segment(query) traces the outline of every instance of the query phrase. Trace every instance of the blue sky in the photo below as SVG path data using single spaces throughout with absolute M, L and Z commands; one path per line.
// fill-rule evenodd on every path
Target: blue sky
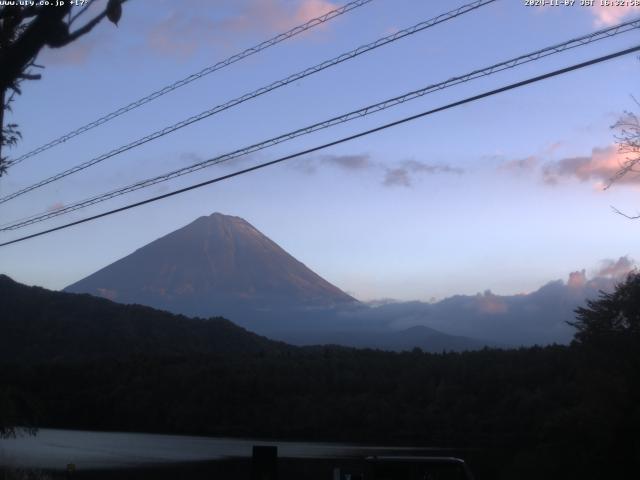
M 639 56 L 629 56 L 460 107 L 286 163 L 101 220 L 0 249 L 0 270 L 21 282 L 60 289 L 202 215 L 217 211 L 245 218 L 310 268 L 361 300 L 385 298 L 426 300 L 489 289 L 500 294 L 528 292 L 579 269 L 595 272 L 604 259 L 640 258 L 638 243 L 639 224 L 612 213 L 611 205 L 634 214 L 640 208 L 639 183 L 634 178 L 603 192 L 602 186 L 617 164 L 612 126 L 638 95 Z M 616 7 L 527 7 L 521 0 L 502 0 L 317 74 L 106 161 L 83 172 L 0 205 L 0 224 L 100 193 L 415 89 L 639 16 L 640 9 Z M 20 125 L 24 139 L 10 154 L 15 157 L 148 93 L 341 4 L 324 0 L 158 1 L 130 0 L 118 28 L 106 22 L 70 47 L 42 53 L 38 62 L 46 66 L 41 81 L 25 83 L 11 118 Z M 450 1 L 376 0 L 327 24 L 209 76 L 12 168 L 0 181 L 2 196 L 199 112 L 464 3 Z M 3 241 L 115 207 L 306 148 L 518 80 L 640 43 L 637 31 L 433 94 L 408 104 L 274 147 L 228 165 L 217 166 L 16 232 L 0 234 Z

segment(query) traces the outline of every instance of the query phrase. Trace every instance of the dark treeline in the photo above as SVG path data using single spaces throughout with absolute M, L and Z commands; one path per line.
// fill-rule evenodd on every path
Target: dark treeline
M 328 347 L 276 349 L 220 354 L 139 355 L 126 358 L 102 358 L 26 363 L 5 362 L 0 368 L 0 385 L 19 393 L 22 418 L 30 418 L 39 426 L 87 429 L 136 431 L 313 440 L 329 440 L 467 449 L 485 460 L 480 478 L 624 478 L 640 469 L 640 276 L 633 276 L 615 292 L 578 311 L 576 341 L 570 346 L 552 346 L 505 350 L 487 349 L 475 352 L 430 354 L 417 350 L 401 353 Z
M 10 366 L 2 367 L 2 381 L 25 393 L 35 410 L 40 426 L 88 429 L 186 433 L 250 437 L 337 440 L 480 449 L 488 453 L 502 472 L 524 478 L 610 478 L 611 473 L 638 467 L 640 422 L 637 358 L 633 370 L 627 369 L 617 350 L 599 354 L 582 347 L 555 347 L 503 351 L 491 350 L 458 354 L 393 353 L 325 348 L 280 354 L 154 358 L 32 365 L 28 367 Z

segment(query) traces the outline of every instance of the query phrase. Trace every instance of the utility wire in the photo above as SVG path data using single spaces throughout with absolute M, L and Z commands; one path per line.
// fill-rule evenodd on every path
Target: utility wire
M 381 111 L 418 98 L 430 93 L 508 69 L 577 47 L 640 28 L 640 19 L 636 19 L 580 37 L 526 54 L 431 85 L 327 120 L 227 153 L 154 177 L 137 182 L 72 204 L 54 211 L 41 212 L 0 226 L 0 231 L 14 230 L 43 221 L 144 188 L 224 162 L 315 132 L 324 129 Z
M 47 178 L 13 193 L 0 198 L 1 204 L 41 187 L 88 168 L 107 159 L 161 137 L 252 99 L 324 70 L 390 43 L 452 19 L 496 1 L 497 0 L 478 0 L 462 6 L 433 18 L 379 39 L 366 45 L 362 46 L 265 86 L 181 121 L 173 125 L 164 128 L 128 144 L 120 147 Z
M 217 71 L 302 33 L 359 7 L 366 5 L 374 0 L 356 0 L 330 11 L 325 14 L 308 21 L 257 45 L 229 57 L 194 74 L 188 76 L 112 112 L 103 116 L 98 119 L 61 136 L 35 149 L 7 162 L 8 168 L 75 137 L 156 99 L 205 76 Z
M 430 110 L 389 123 L 321 145 L 301 151 L 228 174 L 177 190 L 82 219 L 2 243 L 0 243 L 0 247 L 6 246 L 77 225 L 154 202 L 225 180 L 295 158 L 340 144 L 375 133 L 427 116 L 511 90 L 600 63 L 635 52 L 640 51 L 640 45 L 557 70 L 476 95 Z

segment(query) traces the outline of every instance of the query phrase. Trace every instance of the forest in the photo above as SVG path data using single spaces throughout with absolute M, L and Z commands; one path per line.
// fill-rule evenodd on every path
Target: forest
M 326 346 L 295 348 L 267 342 L 256 348 L 197 353 L 142 351 L 129 355 L 123 353 L 83 358 L 61 356 L 55 360 L 12 361 L 4 355 L 0 371 L 2 425 L 20 424 L 35 428 L 41 427 L 174 433 L 262 438 L 340 441 L 466 449 L 479 478 L 625 478 L 640 466 L 640 275 L 632 275 L 611 294 L 604 294 L 576 311 L 576 334 L 573 344 L 515 349 L 488 349 L 464 352 L 425 353 L 418 349 L 399 353 Z M 125 308 L 100 299 L 105 308 Z M 69 299 L 77 296 L 48 292 Z

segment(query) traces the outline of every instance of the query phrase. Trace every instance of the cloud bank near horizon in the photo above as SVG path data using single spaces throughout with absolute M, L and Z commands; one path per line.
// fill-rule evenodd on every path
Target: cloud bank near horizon
M 636 271 L 636 262 L 626 255 L 615 260 L 605 259 L 587 275 L 587 268 L 570 272 L 566 281 L 560 280 L 550 281 L 534 292 L 512 295 L 497 295 L 489 290 L 473 295 L 456 295 L 431 303 L 417 301 L 411 302 L 399 302 L 388 300 L 368 303 L 370 309 L 343 314 L 350 318 L 366 317 L 396 331 L 418 326 L 428 327 L 447 334 L 468 337 L 485 341 L 489 344 L 511 346 L 558 343 L 563 344 L 569 343 L 573 337 L 574 329 L 567 323 L 575 320 L 574 309 L 585 304 L 586 299 L 597 299 L 600 291 L 609 292 L 631 272 Z

